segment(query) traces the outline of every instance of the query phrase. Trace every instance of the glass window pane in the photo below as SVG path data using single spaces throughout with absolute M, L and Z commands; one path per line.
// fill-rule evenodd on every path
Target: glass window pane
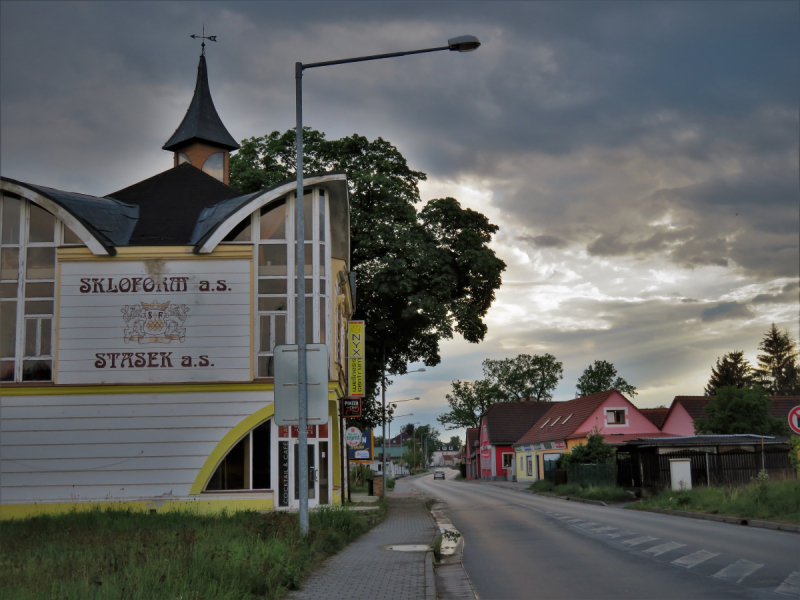
M 55 248 L 51 247 L 28 247 L 27 252 L 26 279 L 54 279 L 55 273 Z
M 258 308 L 259 312 L 270 311 L 287 311 L 287 300 L 285 296 L 283 297 L 258 297 Z
M 218 152 L 211 155 L 206 159 L 201 170 L 220 181 L 223 181 L 224 177 L 224 155 L 222 152 Z
M 63 244 L 68 245 L 82 245 L 83 243 L 81 239 L 68 227 L 65 224 L 63 227 Z
M 15 354 L 16 322 L 16 312 L 17 304 L 14 300 L 9 302 L 0 302 L 0 357 L 7 358 L 13 358 Z
M 38 319 L 26 319 L 25 324 L 25 343 L 24 356 L 32 357 L 37 355 L 36 351 L 37 331 Z
M 319 240 L 325 242 L 325 203 L 324 192 L 320 190 L 319 209 Z
M 245 489 L 245 477 L 249 461 L 246 450 L 246 446 L 249 447 L 249 434 L 235 445 L 221 462 L 210 479 L 205 489 L 210 491 L 227 490 L 236 490 Z M 249 487 L 249 481 L 247 481 L 247 487 Z
M 271 421 L 267 421 L 254 429 L 252 434 L 253 438 L 253 489 L 270 489 L 271 445 Z
M 33 243 L 42 242 L 55 242 L 55 227 L 56 221 L 54 216 L 40 207 L 31 203 L 30 208 L 29 233 L 29 241 Z
M 7 196 L 3 196 L 2 221 L 2 236 L 0 239 L 3 244 L 18 244 L 19 242 L 21 201 Z
M 313 334 L 314 330 L 313 319 L 313 297 L 305 297 L 305 321 L 306 343 L 313 343 Z
M 325 245 L 320 243 L 319 248 L 319 259 L 320 273 L 323 274 L 326 272 L 324 270 L 325 266 Z
M 17 294 L 17 282 L 13 283 L 6 283 L 0 284 L 0 298 L 16 298 Z
M 52 319 L 40 319 L 40 356 L 48 356 L 52 354 L 51 347 L 52 323 Z
M 38 314 L 43 314 L 48 315 L 53 314 L 53 301 L 41 300 L 28 300 L 25 304 L 25 315 Z
M 287 293 L 286 286 L 286 279 L 260 279 L 258 283 L 258 294 L 281 294 L 285 295 Z
M 54 282 L 38 282 L 36 283 L 27 283 L 25 287 L 25 294 L 26 298 L 50 298 L 54 297 Z
M 274 358 L 271 356 L 258 356 L 258 377 L 274 377 Z
M 23 363 L 23 372 L 22 377 L 23 381 L 48 381 L 52 379 L 51 362 L 50 360 L 25 360 Z
M 320 286 L 319 293 L 322 295 L 326 295 L 328 294 L 326 279 L 322 278 L 320 280 Z
M 259 352 L 269 352 L 272 350 L 271 343 L 271 317 L 267 315 L 262 315 L 260 318 L 260 341 Z
M 15 364 L 13 360 L 5 360 L 0 362 L 0 381 L 5 382 L 9 382 L 14 380 L 14 364 Z
M 5 248 L 0 249 L 0 277 L 4 280 L 18 280 L 19 256 L 19 248 Z
M 180 165 L 186 163 L 192 164 L 191 163 L 191 162 L 187 155 L 183 154 L 184 153 L 179 153 L 178 156 L 178 161 L 177 159 L 178 165 Z
M 259 257 L 258 276 L 285 276 L 287 273 L 287 249 L 285 244 L 259 244 Z
M 305 248 L 304 257 L 304 273 L 307 277 L 313 275 L 313 244 L 308 243 L 303 247 Z M 297 266 L 295 261 L 294 273 L 296 273 L 296 268 Z
M 319 343 L 326 344 L 326 303 L 325 298 L 320 298 L 320 326 Z
M 260 226 L 260 239 L 264 240 L 271 239 L 286 239 L 286 205 L 284 199 L 276 203 L 271 204 L 261 209 Z
M 241 222 L 224 237 L 223 241 L 228 242 L 251 242 L 251 217 L 249 216 Z
M 284 345 L 286 342 L 286 315 L 274 315 L 275 323 L 275 345 Z
M 303 201 L 304 225 L 304 240 L 312 240 L 314 231 L 313 222 L 313 202 L 311 194 L 304 194 Z

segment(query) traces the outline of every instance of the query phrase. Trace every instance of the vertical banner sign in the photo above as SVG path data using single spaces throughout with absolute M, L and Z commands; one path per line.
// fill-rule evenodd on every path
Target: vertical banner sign
M 364 355 L 365 333 L 365 321 L 348 321 L 349 388 L 348 396 L 355 397 L 363 397 L 365 384 L 364 379 Z
M 279 491 L 278 498 L 280 507 L 289 507 L 289 441 L 279 441 Z

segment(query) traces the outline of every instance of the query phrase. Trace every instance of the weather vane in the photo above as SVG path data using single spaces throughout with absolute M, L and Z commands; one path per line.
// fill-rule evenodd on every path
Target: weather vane
M 208 40 L 216 43 L 216 35 L 208 36 L 204 36 L 204 25 L 203 23 L 202 35 L 198 36 L 195 34 L 190 35 L 191 38 L 196 39 Z M 205 40 L 201 44 L 201 55 L 205 56 Z

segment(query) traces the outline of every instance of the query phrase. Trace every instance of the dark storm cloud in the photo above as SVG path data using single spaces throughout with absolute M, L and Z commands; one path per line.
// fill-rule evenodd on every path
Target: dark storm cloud
M 544 248 L 564 248 L 569 244 L 566 240 L 550 235 L 540 235 L 538 236 L 520 236 L 517 238 L 521 241 L 529 243 L 537 247 Z
M 748 319 L 753 318 L 753 314 L 746 305 L 735 302 L 720 302 L 714 306 L 707 308 L 702 311 L 702 320 L 705 322 L 711 322 L 725 320 Z

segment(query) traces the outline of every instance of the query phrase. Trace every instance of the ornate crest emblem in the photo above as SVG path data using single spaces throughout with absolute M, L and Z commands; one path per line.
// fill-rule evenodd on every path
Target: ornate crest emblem
M 157 302 L 148 303 L 143 301 L 138 305 L 126 305 L 121 310 L 126 326 L 123 334 L 125 343 L 136 341 L 140 344 L 151 343 L 169 343 L 175 339 L 182 343 L 185 339 L 186 329 L 183 325 L 190 309 L 184 304 L 175 306 L 168 301 L 163 303 Z

